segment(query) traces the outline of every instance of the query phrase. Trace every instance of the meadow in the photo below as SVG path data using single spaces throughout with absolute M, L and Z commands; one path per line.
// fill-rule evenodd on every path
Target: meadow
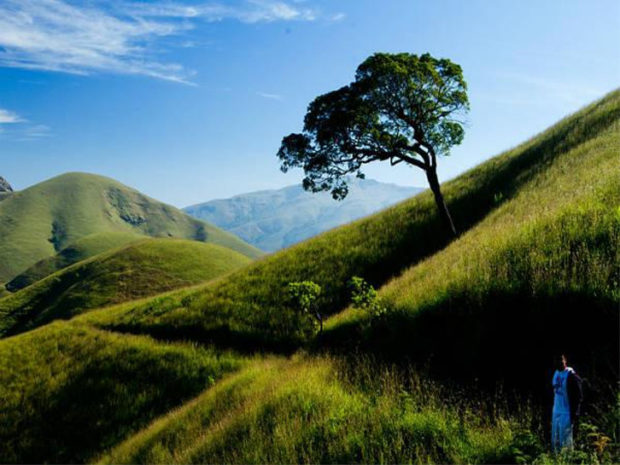
M 454 240 L 445 234 L 428 191 L 380 213 L 329 232 L 203 284 L 79 314 L 68 322 L 56 322 L 0 341 L 0 410 L 0 462 L 99 461 L 103 463 L 352 463 L 617 463 L 620 459 L 617 335 L 620 273 L 618 246 L 620 235 L 620 91 L 615 91 L 524 143 L 446 183 L 443 189 L 461 236 Z M 559 347 L 568 350 L 578 371 L 586 377 L 586 410 L 573 453 L 555 456 L 549 454 L 548 421 L 551 356 Z M 287 296 L 287 284 L 310 279 L 322 287 L 318 309 L 329 318 L 322 334 L 300 331 L 306 320 Z M 385 310 L 374 315 L 351 306 L 350 279 L 358 275 L 378 289 L 377 301 Z
M 94 256 L 65 268 L 0 300 L 0 336 L 13 334 L 42 325 L 58 318 L 66 319 L 88 310 L 135 299 L 210 280 L 248 264 L 250 259 L 238 252 L 215 244 L 177 239 L 145 238 Z

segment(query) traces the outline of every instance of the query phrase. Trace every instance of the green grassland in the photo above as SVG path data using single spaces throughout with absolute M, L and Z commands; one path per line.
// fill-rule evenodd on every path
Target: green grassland
M 225 373 L 243 366 L 243 360 L 233 355 L 187 345 L 157 343 L 146 337 L 118 335 L 64 322 L 56 322 L 37 330 L 0 341 L 0 384 L 2 391 L 0 398 L 0 463 L 71 463 L 87 461 L 94 453 L 109 447 L 156 416 L 203 390 Z
M 46 277 L 61 269 L 98 254 L 147 237 L 149 237 L 131 232 L 107 232 L 91 234 L 81 238 L 69 245 L 53 256 L 43 259 L 33 265 L 6 284 L 6 287 L 9 291 L 14 292 Z
M 615 91 L 528 141 L 445 184 L 443 190 L 462 236 L 455 240 L 445 233 L 429 191 L 389 209 L 260 260 L 212 282 L 85 313 L 67 322 L 56 322 L 0 342 L 0 410 L 8 412 L 0 421 L 0 462 L 101 461 L 105 463 L 290 463 L 345 462 L 478 463 L 619 462 L 617 422 L 620 412 L 609 405 L 618 397 L 615 383 L 609 395 L 590 389 L 586 415 L 574 456 L 554 458 L 545 455 L 548 399 L 533 387 L 549 387 L 550 349 L 561 345 L 557 333 L 571 336 L 576 367 L 588 376 L 593 389 L 617 377 L 617 350 L 620 214 L 620 91 Z M 319 308 L 330 317 L 323 334 L 311 339 L 299 331 L 301 317 L 286 299 L 287 283 L 311 279 L 324 287 Z M 349 278 L 360 275 L 377 287 L 386 312 L 376 319 L 350 307 Z M 240 351 L 286 353 L 252 358 L 239 355 Z M 492 383 L 505 381 L 507 390 L 495 390 Z M 477 385 L 473 377 L 486 378 L 490 383 Z
M 69 318 L 86 310 L 136 299 L 209 280 L 250 263 L 249 258 L 228 248 L 213 244 L 179 239 L 143 239 L 131 244 L 105 252 L 65 268 L 11 295 L 0 300 L 0 336 L 20 332 L 41 325 L 58 318 Z
M 377 371 L 377 366 L 367 362 L 356 365 L 354 378 L 345 375 L 341 360 L 297 355 L 289 359 L 270 359 L 255 363 L 227 378 L 182 407 L 159 419 L 100 458 L 100 463 L 409 463 L 502 463 L 513 458 L 512 446 L 519 427 L 518 423 L 498 413 L 491 420 L 475 415 L 468 404 L 447 403 L 438 387 L 415 376 L 404 377 L 393 370 Z
M 519 380 L 527 371 L 532 383 L 540 385 L 555 350 L 565 350 L 584 375 L 593 375 L 598 369 L 613 381 L 618 375 L 618 306 L 620 302 L 620 154 L 620 126 L 617 120 L 611 127 L 559 157 L 510 200 L 499 206 L 481 222 L 446 248 L 406 271 L 383 287 L 379 293 L 389 312 L 368 330 L 368 316 L 351 308 L 329 321 L 325 344 L 365 345 L 373 350 L 399 357 L 408 356 L 415 360 L 425 360 L 432 356 L 436 368 L 444 368 L 455 374 Z M 455 353 L 459 353 L 458 366 L 450 363 Z
M 169 338 L 193 338 L 241 347 L 254 346 L 278 348 L 300 344 L 298 313 L 288 307 L 286 291 L 287 282 L 311 279 L 322 286 L 323 293 L 319 303 L 324 314 L 335 314 L 348 305 L 350 294 L 347 283 L 353 275 L 360 275 L 376 286 L 381 285 L 411 266 L 445 248 L 450 242 L 438 217 L 431 194 L 427 191 L 379 214 L 323 234 L 318 237 L 263 259 L 189 295 L 161 299 L 155 304 L 131 305 L 108 312 L 98 312 L 89 316 L 91 322 L 107 328 L 158 335 Z M 458 228 L 465 233 L 488 216 L 491 222 L 505 212 L 503 226 L 483 229 L 476 237 L 489 247 L 497 246 L 494 256 L 501 260 L 501 246 L 507 242 L 518 240 L 518 230 L 510 225 L 511 211 L 520 216 L 514 224 L 534 225 L 541 211 L 550 211 L 546 221 L 555 221 L 569 208 L 588 208 L 590 191 L 605 191 L 609 219 L 615 216 L 618 203 L 613 194 L 614 175 L 617 182 L 618 122 L 620 118 L 620 92 L 616 91 L 521 145 L 487 162 L 446 184 L 443 189 Z M 454 245 L 460 249 L 460 260 L 475 257 L 480 246 L 463 236 Z M 547 286 L 552 290 L 563 276 L 549 272 Z M 603 258 L 609 262 L 609 247 L 603 244 Z M 606 288 L 614 284 L 607 279 L 599 284 Z M 441 299 L 440 295 L 429 292 L 429 298 Z M 551 262 L 550 270 L 563 264 Z M 609 244 L 613 237 L 609 236 L 604 244 Z M 612 253 L 611 260 L 617 263 L 616 256 Z M 557 240 L 548 247 L 559 246 Z
M 191 239 L 223 245 L 253 258 L 260 255 L 259 251 L 236 237 L 204 222 L 192 218 L 176 208 L 159 202 L 113 180 L 100 176 L 82 173 L 67 173 L 21 191 L 13 193 L 0 203 L 0 281 L 7 282 L 39 261 L 52 256 L 77 240 L 90 234 L 112 232 L 134 233 L 156 237 L 170 237 Z

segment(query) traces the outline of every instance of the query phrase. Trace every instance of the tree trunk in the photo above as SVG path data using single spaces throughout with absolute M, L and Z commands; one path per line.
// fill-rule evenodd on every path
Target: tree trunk
M 318 333 L 322 333 L 323 329 L 323 322 L 322 315 L 318 312 L 316 312 L 315 315 L 320 324 L 320 332 Z
M 457 236 L 456 230 L 450 214 L 440 189 L 440 185 L 437 177 L 436 168 L 433 167 L 426 169 L 426 173 L 430 188 L 434 195 L 435 201 L 441 218 L 445 225 L 450 231 L 452 235 Z

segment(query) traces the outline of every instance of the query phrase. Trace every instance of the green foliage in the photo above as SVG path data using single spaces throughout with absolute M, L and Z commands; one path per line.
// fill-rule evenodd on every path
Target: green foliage
M 434 372 L 447 376 L 469 379 L 503 380 L 522 389 L 542 389 L 535 380 L 547 378 L 551 353 L 561 346 L 571 354 L 581 375 L 612 378 L 616 375 L 609 367 L 618 366 L 617 340 L 619 263 L 620 223 L 615 216 L 615 205 L 620 204 L 620 166 L 617 162 L 617 148 L 620 144 L 617 119 L 615 124 L 597 137 L 576 147 L 541 173 L 531 186 L 523 189 L 452 244 L 406 271 L 382 288 L 379 294 L 389 309 L 381 328 L 365 333 L 366 318 L 351 309 L 328 323 L 323 343 L 347 347 L 355 346 L 397 358 L 406 357 L 420 361 L 432 358 Z M 565 337 L 576 333 L 580 337 Z
M 464 133 L 462 118 L 468 109 L 467 87 L 460 66 L 446 59 L 437 59 L 428 54 L 421 55 L 377 53 L 364 61 L 357 69 L 355 81 L 337 90 L 318 97 L 310 104 L 304 122 L 304 131 L 300 134 L 291 134 L 283 139 L 278 155 L 284 172 L 293 167 L 303 167 L 306 176 L 303 182 L 304 188 L 314 192 L 331 190 L 334 199 L 343 199 L 348 193 L 346 174 L 353 173 L 362 178 L 361 168 L 364 164 L 376 161 L 404 162 L 427 171 L 436 170 L 436 155 L 449 153 L 450 147 L 461 143 Z
M 57 322 L 28 333 L 0 341 L 0 463 L 70 463 L 85 462 L 95 454 L 115 444 L 152 419 L 206 388 L 225 373 L 239 368 L 243 361 L 233 355 L 187 345 L 159 343 L 147 337 L 119 335 L 72 324 Z
M 159 202 L 115 181 L 105 177 L 82 173 L 67 173 L 12 194 L 0 202 L 0 281 L 7 282 L 39 261 L 52 256 L 79 239 L 92 234 L 116 232 L 137 234 L 155 237 L 170 237 L 191 239 L 223 245 L 252 258 L 262 255 L 259 251 L 236 237 L 213 226 L 193 218 L 173 207 Z
M 317 308 L 317 300 L 321 293 L 321 287 L 312 281 L 304 281 L 300 282 L 292 282 L 288 284 L 287 288 L 290 300 L 292 304 L 305 318 L 316 331 L 316 325 L 319 325 L 319 331 L 322 332 L 323 328 L 323 319 Z
M 212 244 L 176 239 L 144 239 L 100 254 L 61 270 L 7 297 L 0 302 L 0 336 L 24 331 L 59 318 L 67 318 L 91 309 L 131 300 L 206 281 L 222 275 L 250 263 L 249 258 L 228 248 Z
M 387 311 L 385 305 L 378 297 L 377 291 L 368 283 L 363 278 L 355 276 L 351 279 L 349 283 L 351 290 L 353 308 L 361 309 L 367 313 L 369 318 L 370 322 L 376 321 L 384 316 Z

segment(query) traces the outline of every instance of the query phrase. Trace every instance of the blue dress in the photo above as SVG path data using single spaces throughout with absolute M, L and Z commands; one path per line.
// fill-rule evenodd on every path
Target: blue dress
M 567 382 L 569 374 L 574 372 L 572 368 L 568 367 L 562 371 L 556 370 L 553 376 L 552 383 L 554 391 L 554 401 L 552 415 L 551 445 L 554 452 L 558 452 L 563 448 L 573 448 L 573 443 L 572 428 L 570 414 L 570 406 L 567 386 Z

